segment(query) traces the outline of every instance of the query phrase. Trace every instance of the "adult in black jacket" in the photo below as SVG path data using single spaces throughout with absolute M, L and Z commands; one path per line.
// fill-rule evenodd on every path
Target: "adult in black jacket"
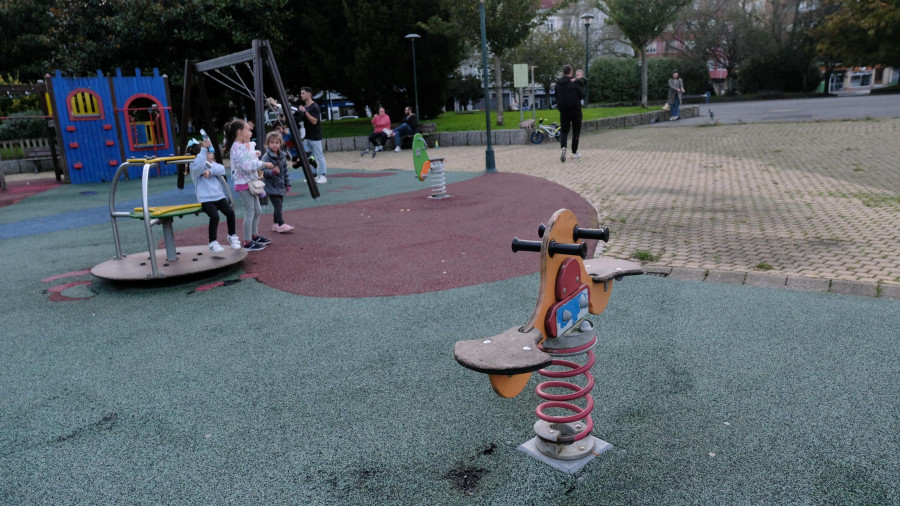
M 415 113 L 410 106 L 406 106 L 404 113 L 405 113 L 402 123 L 393 130 L 395 150 L 398 153 L 401 149 L 401 145 L 403 137 L 409 135 L 413 135 L 418 129 L 418 121 Z
M 572 158 L 580 158 L 578 150 L 582 120 L 581 101 L 584 97 L 584 77 L 572 76 L 573 72 L 571 65 L 565 65 L 563 69 L 563 77 L 556 84 L 555 90 L 558 109 L 560 113 L 561 131 L 561 150 L 560 161 L 565 163 L 569 131 L 572 131 Z

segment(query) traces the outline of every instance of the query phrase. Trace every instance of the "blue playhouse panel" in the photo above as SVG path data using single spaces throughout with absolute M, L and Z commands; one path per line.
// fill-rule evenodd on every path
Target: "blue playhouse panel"
M 123 77 L 119 69 L 115 77 L 107 78 L 98 70 L 96 77 L 62 77 L 61 72 L 56 70 L 52 83 L 54 91 L 54 109 L 59 121 L 64 154 L 70 180 L 73 184 L 110 181 L 125 158 L 141 158 L 149 156 L 167 156 L 174 153 L 174 140 L 165 81 L 155 68 L 152 76 L 141 76 L 139 69 L 134 77 Z M 133 144 L 149 144 L 148 149 L 131 149 L 126 120 L 121 109 L 135 96 L 149 99 L 158 104 L 165 120 L 164 139 L 156 139 L 157 133 L 145 129 L 137 132 L 138 141 Z M 172 175 L 176 173 L 177 167 L 163 164 L 151 173 L 155 176 Z M 128 177 L 138 178 L 142 175 L 139 167 L 129 168 Z M 72 107 L 72 97 L 77 103 Z M 112 103 L 114 94 L 117 103 Z
M 54 107 L 59 120 L 64 152 L 70 180 L 74 184 L 110 181 L 121 162 L 118 146 L 117 131 L 109 82 L 99 70 L 96 77 L 63 77 L 57 70 L 52 82 L 54 90 Z M 93 107 L 88 107 L 81 111 L 73 111 L 70 105 L 72 94 L 80 90 L 88 92 L 84 96 L 97 103 L 96 114 L 79 115 L 74 113 L 87 111 L 94 112 Z
M 139 68 L 135 70 L 135 77 L 123 77 L 120 68 L 116 72 L 116 76 L 111 78 L 115 91 L 117 118 L 122 130 L 122 145 L 126 158 L 138 158 L 174 155 L 173 124 L 171 118 L 165 81 L 160 75 L 158 69 L 154 68 L 152 76 L 142 76 Z M 129 127 L 125 109 L 129 102 L 136 97 L 149 98 L 159 104 L 164 119 L 163 138 L 157 139 L 157 133 L 144 124 L 135 125 L 131 132 L 126 131 Z M 175 165 L 162 164 L 150 172 L 154 176 L 175 175 L 177 170 Z M 133 167 L 129 169 L 129 177 L 136 178 L 141 177 L 141 167 Z

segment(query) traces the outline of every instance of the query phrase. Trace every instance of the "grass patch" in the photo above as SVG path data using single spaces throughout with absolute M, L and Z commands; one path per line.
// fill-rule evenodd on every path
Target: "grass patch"
M 900 196 L 894 195 L 879 195 L 867 193 L 857 193 L 852 195 L 852 197 L 859 199 L 862 204 L 867 207 L 881 207 L 885 205 L 889 205 L 900 204 Z
M 775 269 L 772 265 L 766 262 L 759 262 L 755 267 L 755 269 L 763 271 L 767 271 Z
M 659 260 L 662 256 L 666 250 L 661 250 L 655 255 L 647 250 L 635 250 L 631 256 L 636 259 L 642 262 L 655 262 Z

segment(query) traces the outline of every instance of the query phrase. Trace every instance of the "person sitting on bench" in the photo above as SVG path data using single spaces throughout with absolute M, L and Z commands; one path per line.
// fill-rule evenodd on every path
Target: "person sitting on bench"
M 395 152 L 400 152 L 401 150 L 402 139 L 406 136 L 411 136 L 418 130 L 418 121 L 416 115 L 410 106 L 405 107 L 405 116 L 402 123 L 394 129 L 394 137 L 393 141 L 395 146 Z
M 374 150 L 372 150 L 372 157 L 374 158 L 377 152 L 382 151 L 390 131 L 390 118 L 386 113 L 384 107 L 378 107 L 378 113 L 372 118 L 371 122 L 374 127 L 374 132 L 369 137 L 369 143 L 374 146 Z M 360 155 L 364 155 L 370 151 L 370 147 L 367 147 Z

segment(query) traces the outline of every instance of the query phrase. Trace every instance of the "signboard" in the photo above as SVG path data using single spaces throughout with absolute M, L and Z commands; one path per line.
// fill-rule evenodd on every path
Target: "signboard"
M 522 88 L 527 87 L 529 82 L 528 73 L 528 64 L 513 64 L 514 84 L 514 88 Z

